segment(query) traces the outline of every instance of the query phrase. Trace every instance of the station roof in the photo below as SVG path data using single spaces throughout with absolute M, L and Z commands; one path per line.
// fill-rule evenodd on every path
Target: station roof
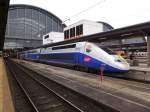
M 7 25 L 5 37 L 4 49 L 19 49 L 28 48 L 37 47 L 42 45 L 42 36 L 46 34 L 53 31 L 58 32 L 63 32 L 63 28 L 65 27 L 65 24 L 62 24 L 62 20 L 52 13 L 46 10 L 36 6 L 31 5 L 19 4 L 14 4 L 9 6 L 8 17 L 7 21 Z
M 66 44 L 70 43 L 83 41 L 96 42 L 103 42 L 107 40 L 115 40 L 120 39 L 129 38 L 129 36 L 136 35 L 146 35 L 150 34 L 150 22 L 144 22 L 146 23 L 142 23 L 134 25 L 121 28 L 110 30 L 112 31 L 103 32 L 90 35 L 81 37 L 81 38 L 72 39 L 59 42 L 51 44 L 48 44 L 41 47 L 48 47 L 58 45 Z
M 11 0 L 0 0 L 0 52 L 3 48 L 5 36 L 6 27 L 7 19 L 8 10 L 9 6 L 9 1 Z

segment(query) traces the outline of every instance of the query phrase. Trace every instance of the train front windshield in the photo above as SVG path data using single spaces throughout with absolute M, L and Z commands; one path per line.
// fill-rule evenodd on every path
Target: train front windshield
M 116 55 L 116 53 L 112 50 L 109 48 L 104 47 L 100 48 L 102 49 L 106 52 L 111 55 Z

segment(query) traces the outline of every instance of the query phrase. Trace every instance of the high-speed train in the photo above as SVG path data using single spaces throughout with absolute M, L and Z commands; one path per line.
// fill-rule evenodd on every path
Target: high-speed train
M 33 49 L 33 50 L 24 51 L 21 55 L 22 58 L 25 59 L 29 59 L 43 61 L 50 62 L 54 62 L 68 64 L 71 66 L 75 66 L 82 67 L 90 69 L 94 69 L 97 70 L 102 69 L 106 72 L 128 72 L 130 67 L 129 68 L 129 64 L 126 61 L 126 60 L 121 57 L 116 55 L 110 50 L 105 48 L 101 48 L 97 45 L 93 43 L 87 42 L 77 42 L 75 43 L 74 43 L 62 45 L 50 47 Z

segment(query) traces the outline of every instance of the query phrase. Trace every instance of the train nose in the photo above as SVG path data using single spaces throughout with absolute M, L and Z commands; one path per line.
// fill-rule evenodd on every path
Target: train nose
M 115 58 L 116 65 L 120 70 L 124 70 L 128 71 L 130 68 L 130 66 L 125 59 L 119 56 L 114 56 Z
M 119 68 L 122 70 L 127 70 L 127 72 L 130 68 L 129 64 L 127 63 L 120 63 Z

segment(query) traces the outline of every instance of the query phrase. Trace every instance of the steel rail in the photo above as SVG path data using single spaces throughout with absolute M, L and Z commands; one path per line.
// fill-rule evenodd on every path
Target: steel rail
M 48 90 L 54 94 L 58 97 L 62 99 L 63 101 L 75 109 L 76 111 L 81 112 L 85 112 L 70 102 L 68 101 L 60 95 L 55 92 L 47 87 L 43 84 L 39 82 L 39 81 L 35 79 L 31 76 L 28 74 L 28 76 L 38 83 L 39 84 L 41 85 Z M 32 100 L 32 97 L 31 99 L 29 94 L 28 96 L 28 92 L 27 94 L 26 90 L 23 86 L 19 80 L 19 78 L 18 80 L 16 75 L 15 76 L 15 77 L 17 81 L 23 90 L 30 101 L 34 108 L 35 108 L 36 112 L 40 112 L 37 108 Z M 22 69 L 21 68 L 21 67 L 16 64 L 12 67 L 16 66 L 17 68 L 18 69 L 19 69 L 27 75 L 27 72 L 26 72 Z M 13 70 L 13 73 L 14 74 L 17 74 L 15 73 L 14 72 Z
M 56 82 L 49 79 L 41 74 L 39 74 L 31 69 L 28 68 L 22 65 L 20 66 L 20 63 L 18 67 L 20 67 L 21 69 L 27 69 L 24 72 L 27 72 L 28 71 L 29 73 L 28 74 L 34 74 L 32 76 L 36 80 L 40 82 L 42 82 L 43 79 L 44 81 L 47 80 L 46 82 L 43 82 L 43 85 L 45 85 L 47 88 L 52 88 L 49 86 L 49 82 L 51 82 L 52 81 L 52 83 L 56 83 L 56 84 L 54 84 L 54 86 L 56 85 L 56 86 L 60 86 L 60 88 L 64 87 L 64 88 L 66 88 L 65 91 L 67 90 L 68 92 L 71 91 L 72 93 L 77 95 L 78 94 L 81 98 L 84 97 L 82 100 L 84 99 L 84 100 L 86 100 L 85 104 L 88 104 L 86 106 L 88 105 L 89 106 L 90 103 L 89 103 L 89 101 L 92 102 L 93 104 L 95 104 L 93 105 L 94 106 L 94 108 L 100 109 L 106 111 L 106 112 L 109 112 L 111 110 L 111 112 L 116 112 L 117 110 L 113 109 L 114 108 L 108 107 L 109 106 L 104 105 L 97 102 L 95 100 L 92 100 L 91 98 L 84 96 L 85 95 L 80 94 L 72 90 L 68 89 L 64 86 Z M 63 94 L 55 89 L 53 88 L 54 90 L 58 92 L 58 95 Z M 44 84 L 44 83 L 47 83 L 47 84 Z M 81 106 L 83 102 L 81 103 Z M 91 105 L 90 105 L 90 108 L 91 108 Z M 99 112 L 98 110 L 95 110 Z M 72 103 L 73 105 L 75 104 Z M 95 107 L 94 105 L 96 105 Z M 96 106 L 98 106 L 98 108 Z M 37 77 L 35 78 L 35 77 Z M 88 99 L 90 99 L 88 100 Z M 81 108 L 83 108 L 81 107 Z M 108 108 L 106 109 L 106 108 Z M 83 109 L 83 110 L 85 110 Z M 22 67 L 21 66 L 22 66 Z M 29 71 L 30 71 L 30 72 Z M 27 73 L 26 73 L 27 74 Z M 50 84 L 51 85 L 51 84 Z M 53 85 L 53 84 L 52 84 Z M 79 98 L 80 99 L 80 98 Z M 107 111 L 106 111 L 107 110 Z
M 35 112 L 39 112 L 34 104 L 25 90 L 21 84 L 18 80 L 15 74 L 16 74 L 14 70 L 13 71 L 11 66 L 10 68 L 10 65 L 7 61 L 7 64 L 11 73 L 18 84 L 23 91 L 27 98 L 31 104 L 35 111 Z

